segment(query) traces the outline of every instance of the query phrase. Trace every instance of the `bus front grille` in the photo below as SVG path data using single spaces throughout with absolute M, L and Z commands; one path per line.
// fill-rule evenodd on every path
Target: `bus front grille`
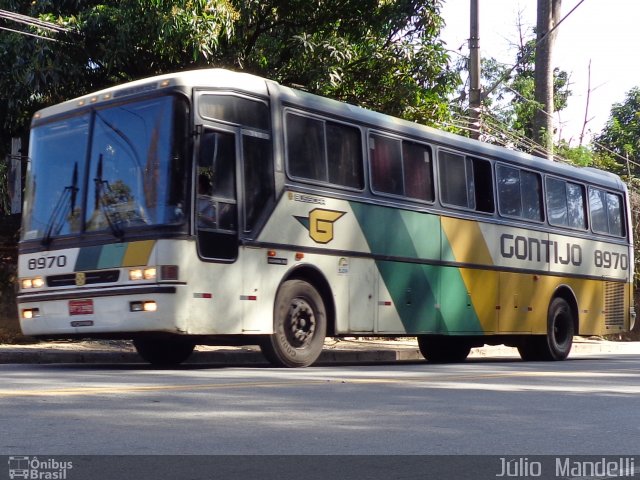
M 48 287 L 53 287 L 72 286 L 108 283 L 113 283 L 118 281 L 120 272 L 119 270 L 100 270 L 102 271 L 80 272 L 84 274 L 82 282 L 78 283 L 78 273 L 47 276 L 46 281 Z

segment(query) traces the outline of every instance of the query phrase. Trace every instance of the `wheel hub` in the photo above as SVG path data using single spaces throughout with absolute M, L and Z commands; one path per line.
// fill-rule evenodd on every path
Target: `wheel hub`
M 288 317 L 288 327 L 285 331 L 290 344 L 296 348 L 300 348 L 310 342 L 314 334 L 316 326 L 316 321 L 312 307 L 304 299 L 294 299 L 291 304 Z

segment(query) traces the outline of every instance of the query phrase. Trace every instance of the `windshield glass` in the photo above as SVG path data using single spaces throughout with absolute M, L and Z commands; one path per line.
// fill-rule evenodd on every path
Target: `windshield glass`
M 32 131 L 30 149 L 32 161 L 28 165 L 22 235 L 24 239 L 43 238 L 49 228 L 53 236 L 77 233 L 81 230 L 81 203 L 84 191 L 85 163 L 88 142 L 90 118 L 88 114 L 42 126 Z M 78 171 L 74 186 L 74 171 Z M 75 187 L 75 195 L 70 194 Z
M 186 184 L 184 143 L 186 139 L 186 107 L 178 98 L 166 96 L 93 111 L 80 116 L 38 126 L 31 131 L 31 161 L 27 180 L 22 235 L 24 240 L 40 239 L 47 241 L 58 236 L 89 232 L 111 231 L 115 236 L 122 236 L 128 229 L 179 223 L 184 222 L 185 188 Z

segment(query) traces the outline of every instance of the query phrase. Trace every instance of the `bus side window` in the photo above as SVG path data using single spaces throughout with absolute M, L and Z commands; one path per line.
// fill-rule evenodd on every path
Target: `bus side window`
M 374 191 L 398 195 L 404 195 L 401 144 L 400 140 L 379 135 L 371 134 L 369 142 L 371 168 L 372 176 L 372 186 Z
M 608 224 L 609 232 L 610 234 L 618 236 L 624 236 L 625 232 L 623 218 L 622 202 L 621 197 L 615 194 L 607 193 Z
M 475 208 L 475 194 L 473 190 L 473 182 L 466 176 L 472 173 L 471 163 L 462 155 L 440 150 L 439 153 L 439 173 L 442 202 L 449 205 L 467 208 Z
M 527 220 L 540 221 L 544 219 L 542 203 L 542 183 L 540 175 L 536 173 L 516 168 L 498 164 L 497 171 L 498 195 L 500 215 L 519 217 Z
M 624 220 L 624 215 L 622 207 L 622 201 L 620 196 L 595 188 L 589 187 L 589 200 L 591 224 L 593 231 L 599 233 L 603 233 L 622 237 L 625 235 Z
M 578 229 L 586 229 L 585 200 L 584 188 L 580 185 L 549 177 L 546 180 L 546 194 L 549 222 L 551 225 L 562 226 Z
M 586 203 L 584 187 L 580 185 L 568 182 L 567 185 L 567 201 L 568 223 L 570 227 L 574 228 L 583 229 L 587 229 L 586 212 Z
M 494 201 L 493 182 L 493 176 L 490 161 L 472 158 L 475 199 L 475 209 L 478 211 L 488 213 L 494 213 L 495 209 Z
M 434 194 L 432 158 L 430 148 L 424 145 L 407 141 L 402 141 L 402 151 L 404 171 L 405 196 L 431 202 L 434 201 Z
M 362 149 L 360 132 L 357 128 L 332 122 L 326 122 L 326 132 L 328 171 L 329 175 L 328 182 L 361 190 L 364 186 L 364 178 L 362 156 Z
M 287 154 L 289 173 L 295 177 L 315 180 L 326 181 L 327 175 L 324 134 L 324 126 L 322 121 L 295 114 L 288 113 L 286 117 Z
M 363 157 L 361 137 L 359 129 L 349 125 L 325 120 L 312 118 L 288 112 L 286 116 L 286 138 L 288 173 L 292 176 L 361 190 L 364 186 Z

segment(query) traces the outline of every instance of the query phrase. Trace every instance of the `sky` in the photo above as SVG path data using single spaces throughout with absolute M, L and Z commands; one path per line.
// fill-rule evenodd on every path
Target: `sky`
M 577 7 L 558 27 L 553 60 L 553 65 L 569 73 L 572 95 L 569 99 L 568 107 L 553 117 L 560 136 L 576 147 L 584 123 L 589 79 L 589 62 L 591 62 L 591 92 L 587 117 L 589 121 L 585 131 L 587 138 L 601 132 L 607 121 L 613 104 L 624 102 L 627 92 L 640 84 L 640 62 L 636 51 L 640 48 L 640 0 L 584 0 L 580 5 L 580 0 L 562 0 L 561 18 Z M 479 0 L 480 36 L 480 53 L 482 57 L 493 57 L 505 63 L 513 64 L 518 36 L 516 24 L 519 12 L 525 26 L 532 36 L 536 21 L 537 0 Z M 469 19 L 470 0 L 444 0 L 442 15 L 446 23 L 442 36 L 449 49 L 457 51 L 463 44 L 460 54 L 468 55 Z

